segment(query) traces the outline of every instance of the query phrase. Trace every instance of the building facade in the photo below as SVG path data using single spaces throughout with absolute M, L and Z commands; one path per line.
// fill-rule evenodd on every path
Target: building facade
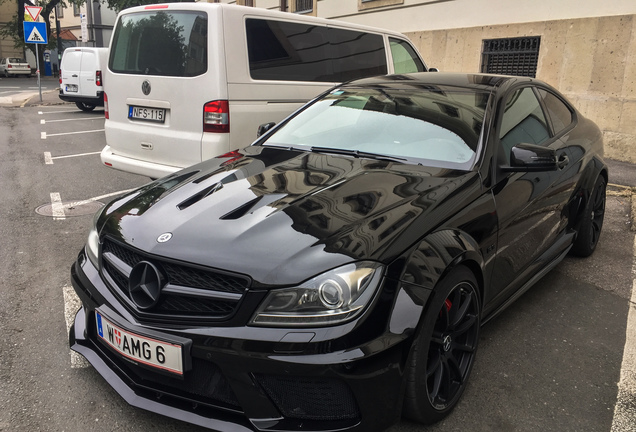
M 636 163 L 636 1 L 632 0 L 536 0 L 532 2 L 516 2 L 500 0 L 210 0 L 306 14 L 385 28 L 405 33 L 413 42 L 429 65 L 442 71 L 503 73 L 534 76 L 547 82 L 563 92 L 584 115 L 594 120 L 604 132 L 606 157 Z

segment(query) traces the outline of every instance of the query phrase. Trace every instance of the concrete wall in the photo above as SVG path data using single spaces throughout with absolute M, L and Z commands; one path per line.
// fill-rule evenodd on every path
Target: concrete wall
M 479 71 L 481 64 L 481 48 L 483 39 L 525 36 L 541 36 L 541 42 L 537 72 L 537 78 L 544 80 L 563 92 L 584 115 L 594 120 L 604 132 L 606 157 L 636 163 L 636 15 L 616 16 L 539 22 L 407 33 L 428 63 L 444 71 Z

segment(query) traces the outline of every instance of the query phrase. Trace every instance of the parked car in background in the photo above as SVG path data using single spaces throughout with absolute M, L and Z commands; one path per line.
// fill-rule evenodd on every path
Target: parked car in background
M 254 8 L 200 2 L 142 6 L 125 9 L 119 14 L 111 41 L 106 90 L 107 103 L 105 129 L 107 145 L 101 153 L 101 162 L 112 168 L 157 178 L 239 147 L 254 140 L 257 126 L 262 123 L 281 120 L 309 100 L 337 83 L 366 76 L 425 71 L 427 67 L 407 38 L 399 33 L 337 21 Z
M 7 78 L 10 77 L 15 77 L 24 76 L 29 77 L 31 74 L 31 69 L 29 64 L 24 60 L 20 58 L 12 57 L 9 57 L 0 59 L 0 75 L 1 75 Z
M 608 169 L 604 161 L 600 128 L 580 114 L 557 90 L 540 81 L 528 78 L 481 75 L 419 73 L 368 78 L 341 85 L 309 103 L 260 137 L 252 146 L 215 157 L 151 183 L 114 200 L 97 214 L 87 242 L 71 271 L 72 285 L 83 303 L 69 335 L 72 349 L 82 354 L 122 397 L 134 406 L 220 431 L 383 431 L 402 416 L 427 424 L 441 420 L 456 406 L 468 381 L 478 347 L 480 326 L 510 304 L 570 253 L 588 257 L 595 250 L 603 224 Z
M 96 48 L 79 47 L 75 48 L 68 48 L 63 52 L 59 82 L 60 86 L 59 92 L 59 96 L 62 100 L 75 103 L 77 107 L 84 111 L 92 111 L 97 106 L 104 106 L 103 73 L 106 67 L 108 55 L 108 48 Z

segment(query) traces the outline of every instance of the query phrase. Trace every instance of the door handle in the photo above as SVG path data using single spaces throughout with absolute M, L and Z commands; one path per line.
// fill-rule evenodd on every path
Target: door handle
M 76 77 L 78 77 L 78 75 L 74 74 L 71 76 L 75 78 Z
M 559 169 L 563 169 L 564 168 L 569 164 L 569 160 L 568 156 L 564 153 L 562 153 L 558 158 L 557 165 Z

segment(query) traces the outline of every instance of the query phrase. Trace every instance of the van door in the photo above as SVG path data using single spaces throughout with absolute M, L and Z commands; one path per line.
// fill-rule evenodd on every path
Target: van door
M 79 95 L 84 96 L 93 97 L 97 97 L 97 89 L 95 81 L 95 74 L 97 63 L 96 54 L 91 51 L 83 51 L 81 57 L 81 62 L 79 74 Z
M 79 93 L 82 52 L 78 50 L 68 49 L 64 54 L 61 67 L 62 71 L 62 89 L 64 94 L 75 95 Z

